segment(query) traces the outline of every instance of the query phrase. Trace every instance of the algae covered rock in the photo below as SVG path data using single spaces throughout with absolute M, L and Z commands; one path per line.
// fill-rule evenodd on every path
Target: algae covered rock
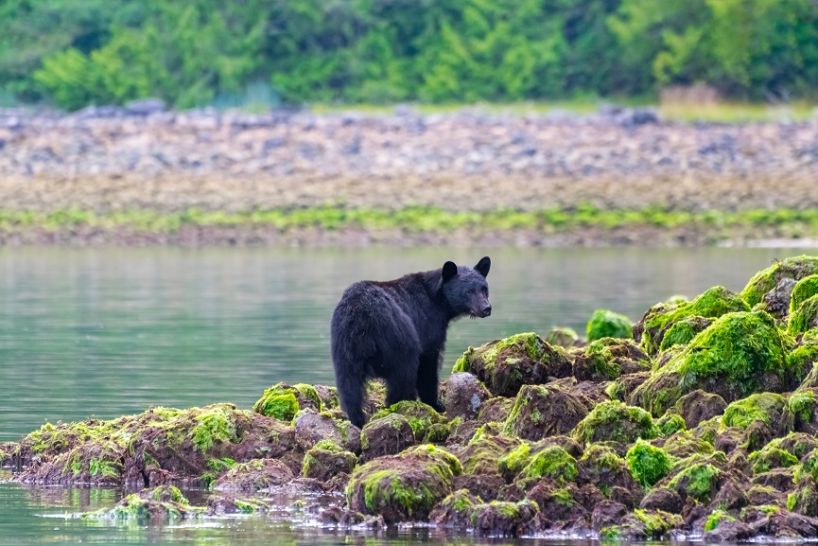
M 795 283 L 792 289 L 789 302 L 788 310 L 791 313 L 797 310 L 803 302 L 812 297 L 818 295 L 818 274 L 805 277 Z
M 744 430 L 748 429 L 755 423 L 761 423 L 770 429 L 773 436 L 783 436 L 793 428 L 793 416 L 788 410 L 787 399 L 782 395 L 775 393 L 756 393 L 748 397 L 734 402 L 728 405 L 721 419 L 723 425 L 727 427 L 737 427 Z
M 808 276 L 818 274 L 818 257 L 804 256 L 797 256 L 778 261 L 769 267 L 755 274 L 742 291 L 741 295 L 749 305 L 753 306 L 762 301 L 765 294 L 774 289 L 781 280 L 786 278 L 798 281 Z
M 586 347 L 583 353 L 577 355 L 573 367 L 574 374 L 577 380 L 603 381 L 616 379 L 624 374 L 631 374 L 650 370 L 650 361 L 647 355 L 631 340 L 606 337 L 592 342 Z
M 569 433 L 588 413 L 587 404 L 580 398 L 563 389 L 550 385 L 525 385 L 520 390 L 516 397 L 514 405 L 504 424 L 503 431 L 507 434 L 530 440 L 536 440 L 550 436 Z
M 435 505 L 451 493 L 453 477 L 461 473 L 461 463 L 452 455 L 443 449 L 430 445 L 423 445 L 405 451 L 398 455 L 381 457 L 356 468 L 352 475 L 346 490 L 347 501 L 351 509 L 367 514 L 378 514 L 388 523 L 407 521 L 417 521 L 426 519 Z
M 347 420 L 336 419 L 328 412 L 318 413 L 310 409 L 300 411 L 295 418 L 295 439 L 301 449 L 307 450 L 322 440 L 330 440 L 353 452 L 360 452 L 360 437 L 361 431 Z
M 577 462 L 575 458 L 569 454 L 566 450 L 558 446 L 548 446 L 531 457 L 527 465 L 522 469 L 521 477 L 528 480 L 546 477 L 557 482 L 571 482 L 575 480 L 578 474 Z
M 642 343 L 649 354 L 655 354 L 661 348 L 665 335 L 672 329 L 674 325 L 691 317 L 710 318 L 719 317 L 727 313 L 741 311 L 749 311 L 750 309 L 746 302 L 736 294 L 721 286 L 716 286 L 707 290 L 692 300 L 672 305 L 662 305 L 651 308 L 643 318 L 641 327 L 642 333 Z M 688 327 L 681 327 L 673 333 L 678 338 L 684 337 Z M 687 326 L 694 327 L 694 322 L 688 321 Z
M 471 516 L 473 527 L 479 535 L 510 537 L 516 537 L 531 532 L 535 527 L 534 522 L 539 509 L 535 503 L 527 499 L 517 502 L 494 501 L 475 505 L 472 509 Z
M 663 367 L 658 370 L 632 394 L 630 401 L 659 415 L 678 401 L 683 395 L 698 389 L 717 394 L 729 402 L 759 391 L 781 392 L 793 387 L 800 379 L 790 368 L 786 360 L 787 347 L 772 318 L 766 312 L 737 312 L 724 315 L 695 337 L 685 349 L 677 354 Z
M 698 333 L 706 329 L 715 319 L 698 316 L 688 316 L 677 321 L 670 326 L 664 333 L 660 346 L 660 351 L 665 351 L 676 345 L 685 345 L 691 341 Z
M 687 428 L 692 428 L 697 426 L 701 422 L 722 414 L 727 406 L 725 400 L 719 395 L 710 393 L 697 389 L 683 396 L 677 400 L 673 407 L 673 411 L 683 417 Z
M 331 440 L 321 440 L 305 453 L 301 474 L 305 477 L 316 479 L 324 482 L 341 473 L 351 473 L 358 461 L 358 457 L 353 453 L 342 448 Z
M 160 486 L 152 489 L 147 489 L 127 495 L 112 508 L 83 514 L 83 519 L 103 519 L 121 521 L 130 521 L 140 524 L 168 523 L 177 520 L 195 518 L 204 515 L 206 509 L 192 506 L 177 487 L 171 486 Z
M 361 431 L 361 449 L 363 458 L 369 460 L 386 455 L 395 454 L 400 452 L 416 443 L 415 434 L 407 417 L 397 413 L 392 413 L 369 421 Z
M 286 464 L 276 459 L 256 459 L 242 463 L 235 464 L 212 484 L 212 488 L 217 491 L 234 491 L 248 493 L 254 493 L 262 489 L 274 486 L 279 486 L 288 483 L 294 479 L 293 473 Z
M 522 333 L 501 340 L 488 343 L 476 348 L 469 348 L 455 363 L 453 372 L 470 372 L 486 385 L 492 394 L 502 396 L 515 396 L 523 384 L 543 384 L 550 378 L 569 376 L 572 371 L 571 362 L 564 350 L 549 344 L 534 333 Z
M 631 474 L 636 481 L 646 487 L 652 486 L 662 479 L 669 471 L 671 467 L 671 458 L 664 449 L 654 446 L 647 442 L 640 439 L 629 449 L 626 455 L 627 466 Z
M 321 398 L 313 385 L 299 384 L 292 386 L 281 383 L 277 383 L 264 391 L 262 395 L 253 406 L 253 411 L 266 416 L 276 418 L 283 421 L 291 421 L 300 410 L 307 408 L 317 411 L 322 410 Z
M 629 318 L 624 315 L 605 309 L 597 309 L 592 314 L 586 326 L 586 335 L 589 342 L 604 338 L 624 338 L 629 339 L 633 337 L 633 325 Z
M 577 461 L 578 473 L 577 483 L 582 483 L 592 484 L 604 491 L 609 491 L 614 487 L 620 487 L 630 491 L 638 489 L 638 485 L 632 476 L 625 460 L 614 452 L 611 448 L 600 445 L 590 445 Z
M 576 441 L 589 443 L 601 441 L 611 441 L 629 444 L 640 438 L 647 439 L 655 438 L 659 432 L 649 413 L 639 407 L 629 406 L 617 401 L 599 403 L 576 427 L 571 434 Z

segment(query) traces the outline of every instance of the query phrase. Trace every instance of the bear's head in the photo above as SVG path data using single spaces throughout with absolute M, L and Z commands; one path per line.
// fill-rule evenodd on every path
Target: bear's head
M 448 304 L 456 316 L 468 315 L 474 318 L 478 317 L 482 318 L 491 315 L 491 305 L 488 298 L 489 294 L 486 278 L 491 265 L 490 257 L 483 257 L 473 268 L 458 266 L 452 261 L 446 261 L 442 268 L 442 285 L 441 290 Z

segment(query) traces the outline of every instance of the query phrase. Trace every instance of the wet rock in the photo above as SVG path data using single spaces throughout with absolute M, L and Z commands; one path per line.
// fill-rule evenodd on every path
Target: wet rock
M 373 415 L 372 420 L 374 421 L 386 416 L 395 414 L 404 416 L 409 424 L 415 438 L 417 442 L 428 442 L 444 440 L 446 438 L 439 438 L 441 432 L 435 425 L 446 425 L 446 418 L 429 405 L 418 401 L 401 401 L 387 408 L 382 409 Z M 442 436 L 449 436 L 447 432 Z
M 553 528 L 561 528 L 588 517 L 588 511 L 579 501 L 579 490 L 574 484 L 562 485 L 546 479 L 538 482 L 527 491 L 526 498 L 536 503 L 540 510 L 542 524 L 546 529 Z
M 736 510 L 748 505 L 748 500 L 745 492 L 747 488 L 748 484 L 739 482 L 732 477 L 728 477 L 724 481 L 719 490 L 713 498 L 712 505 L 720 507 L 725 510 Z
M 681 397 L 673 406 L 673 410 L 684 418 L 687 428 L 694 428 L 701 422 L 722 414 L 727 406 L 723 398 L 716 394 L 712 394 L 699 389 L 697 389 Z
M 514 405 L 505 422 L 503 430 L 507 434 L 530 440 L 536 440 L 550 436 L 569 433 L 588 413 L 588 405 L 579 398 L 564 390 L 550 385 L 525 385 L 520 390 L 515 400 Z
M 514 405 L 515 398 L 499 397 L 494 397 L 487 400 L 481 407 L 477 419 L 480 423 L 495 422 L 505 422 Z
M 769 427 L 770 435 L 777 437 L 785 435 L 793 429 L 793 417 L 787 408 L 787 399 L 783 396 L 776 393 L 757 393 L 731 403 L 727 406 L 721 419 L 722 424 L 727 427 L 736 427 L 751 432 L 752 425 L 759 424 Z M 759 443 L 763 445 L 772 438 L 766 438 Z
M 520 440 L 500 435 L 482 435 L 471 440 L 462 452 L 458 454 L 465 474 L 499 474 L 499 461 L 506 454 L 520 445 Z
M 666 487 L 653 487 L 642 499 L 639 506 L 644 509 L 653 510 L 659 510 L 671 513 L 679 513 L 682 511 L 683 501 L 680 495 L 675 491 Z
M 755 535 L 752 527 L 740 521 L 733 520 L 722 522 L 716 527 L 705 532 L 704 539 L 706 542 L 721 543 L 733 543 L 745 540 Z
M 476 417 L 484 404 L 491 396 L 483 384 L 473 375 L 469 373 L 462 372 L 452 374 L 447 383 L 445 402 L 446 414 L 449 418 L 460 417 L 464 419 L 472 419 Z
M 667 513 L 657 510 L 650 510 L 638 509 L 625 516 L 619 525 L 603 528 L 600 533 L 601 538 L 627 541 L 632 540 L 660 539 L 668 538 L 670 531 L 682 525 L 682 519 L 679 515 Z
M 301 474 L 305 477 L 327 482 L 333 477 L 342 473 L 351 474 L 358 461 L 358 457 L 353 453 L 342 448 L 331 440 L 321 440 L 305 453 Z
M 165 523 L 176 520 L 196 518 L 205 514 L 205 508 L 191 506 L 178 488 L 171 486 L 161 486 L 151 489 L 147 489 L 127 495 L 112 508 L 83 514 L 85 519 L 103 519 L 121 521 L 130 521 L 140 524 L 148 524 Z
M 497 499 L 500 491 L 506 484 L 504 479 L 499 474 L 464 474 L 455 477 L 453 487 L 455 490 L 466 489 L 472 494 L 487 502 Z
M 363 460 L 371 460 L 385 455 L 396 454 L 415 444 L 415 435 L 407 417 L 396 413 L 392 413 L 368 422 L 361 431 L 361 451 Z
M 460 488 L 448 496 L 435 506 L 429 516 L 429 520 L 437 526 L 442 527 L 460 529 L 465 529 L 473 527 L 473 512 L 476 505 L 482 504 L 482 500 L 466 489 Z
M 349 508 L 365 514 L 377 514 L 382 516 L 387 523 L 422 520 L 426 519 L 434 506 L 452 492 L 452 483 L 454 476 L 461 473 L 461 465 L 455 457 L 442 449 L 429 445 L 425 445 L 408 450 L 398 455 L 381 457 L 356 468 L 350 480 L 346 493 Z
M 766 294 L 775 288 L 782 279 L 792 279 L 797 281 L 810 275 L 818 274 L 818 257 L 802 256 L 797 256 L 778 261 L 766 269 L 755 274 L 750 280 L 742 291 L 741 296 L 751 307 L 761 302 Z
M 752 484 L 764 486 L 773 488 L 781 492 L 785 493 L 789 492 L 793 485 L 794 481 L 794 471 L 792 467 L 787 468 L 775 468 L 768 471 L 755 475 L 752 479 Z
M 335 419 L 327 413 L 317 413 L 312 410 L 304 410 L 295 417 L 295 438 L 298 445 L 302 450 L 308 450 L 322 440 L 330 440 L 342 446 L 347 450 L 357 454 L 361 452 L 360 430 L 348 421 Z
M 779 280 L 775 287 L 767 293 L 763 295 L 761 303 L 763 309 L 779 320 L 783 319 L 789 314 L 791 295 L 796 283 L 794 279 L 785 277 Z
M 534 333 L 524 333 L 488 343 L 477 348 L 469 348 L 455 364 L 453 372 L 470 372 L 486 385 L 492 394 L 502 396 L 515 396 L 523 384 L 543 384 L 550 378 L 567 376 L 571 374 L 571 362 L 562 348 L 552 346 Z
M 545 341 L 550 344 L 555 346 L 559 346 L 567 349 L 575 346 L 579 343 L 579 338 L 577 332 L 571 328 L 565 327 L 553 327 L 544 337 Z
M 618 524 L 628 512 L 628 508 L 622 503 L 612 500 L 606 499 L 595 506 L 592 512 L 591 517 L 592 527 L 596 532 L 604 528 Z
M 534 527 L 534 519 L 539 510 L 536 504 L 528 499 L 516 503 L 499 501 L 475 505 L 472 510 L 472 516 L 473 526 L 478 534 L 486 536 L 517 537 L 531 532 Z
M 818 328 L 818 294 L 803 301 L 789 316 L 787 329 L 790 334 L 795 335 L 804 334 L 810 330 Z
M 293 473 L 286 464 L 276 459 L 257 459 L 236 464 L 214 482 L 212 488 L 216 491 L 227 491 L 253 493 L 266 488 L 286 484 L 294 479 Z
M 641 489 L 639 485 L 634 479 L 625 460 L 617 455 L 612 449 L 598 445 L 591 445 L 584 452 L 577 462 L 578 473 L 577 484 L 592 484 L 602 489 L 609 489 L 616 486 L 629 491 L 636 491 Z
M 747 521 L 754 535 L 763 535 L 781 539 L 788 538 L 792 539 L 814 537 L 818 532 L 818 519 L 793 513 L 786 510 L 764 512 L 758 510 L 747 514 Z

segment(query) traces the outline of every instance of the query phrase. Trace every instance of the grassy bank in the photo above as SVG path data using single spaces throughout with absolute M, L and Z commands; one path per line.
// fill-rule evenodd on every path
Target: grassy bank
M 644 227 L 662 231 L 688 227 L 720 233 L 734 229 L 748 235 L 755 230 L 777 229 L 779 236 L 797 237 L 818 234 L 818 209 L 795 210 L 791 209 L 728 211 L 678 211 L 655 208 L 609 210 L 589 206 L 523 211 L 504 209 L 485 211 L 453 211 L 431 207 L 408 207 L 395 210 L 323 206 L 306 208 L 285 208 L 240 212 L 207 211 L 195 209 L 173 212 L 139 209 L 103 213 L 74 209 L 47 212 L 0 210 L 0 231 L 10 232 L 33 229 L 56 232 L 78 229 L 115 230 L 123 228 L 148 233 L 170 233 L 189 227 L 216 228 L 265 228 L 281 232 L 308 228 L 329 231 L 352 229 L 372 232 L 400 230 L 409 233 L 436 233 L 456 230 L 480 232 L 531 231 L 546 234 L 563 233 L 592 228 L 601 232 L 623 228 Z

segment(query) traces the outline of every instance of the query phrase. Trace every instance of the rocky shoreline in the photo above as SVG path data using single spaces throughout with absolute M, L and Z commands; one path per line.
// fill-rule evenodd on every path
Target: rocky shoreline
M 738 294 L 717 285 L 689 301 L 677 296 L 652 306 L 636 324 L 612 311 L 598 310 L 589 321 L 585 340 L 569 329 L 557 328 L 542 336 L 528 332 L 466 350 L 441 388 L 445 415 L 417 401 L 385 407 L 382 385 L 370 384 L 366 426 L 359 430 L 344 419 L 333 386 L 276 384 L 264 391 L 251 410 L 224 403 L 184 410 L 156 407 L 141 414 L 105 421 L 47 424 L 17 442 L 0 444 L 0 464 L 13 469 L 13 480 L 33 486 L 117 486 L 133 491 L 114 507 L 79 517 L 152 524 L 241 513 L 276 519 L 294 518 L 329 527 L 378 529 L 391 525 L 429 525 L 441 531 L 489 536 L 568 536 L 617 540 L 688 539 L 735 542 L 761 537 L 779 540 L 815 539 L 818 531 L 818 257 L 800 256 L 780 261 L 755 275 Z M 203 502 L 191 505 L 182 492 L 186 488 L 204 492 Z

